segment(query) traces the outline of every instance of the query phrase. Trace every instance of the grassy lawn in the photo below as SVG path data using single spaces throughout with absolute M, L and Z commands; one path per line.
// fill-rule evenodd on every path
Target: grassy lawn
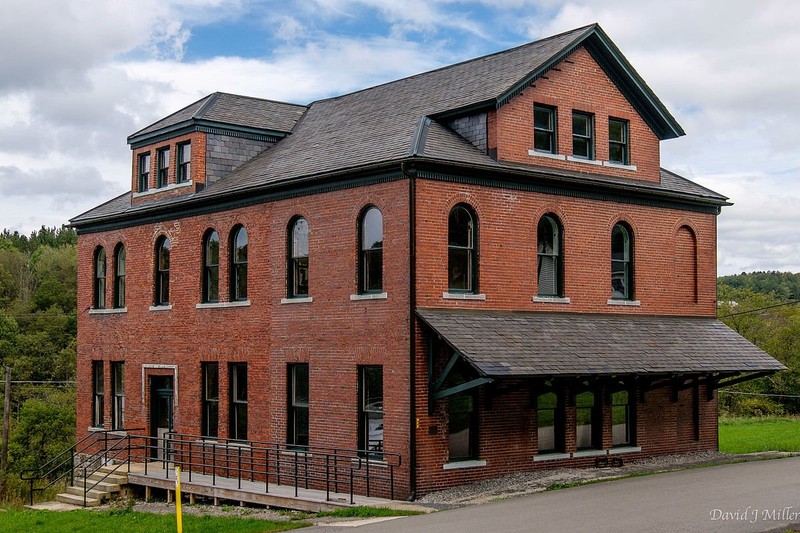
M 733 454 L 769 451 L 779 451 L 800 452 L 800 418 L 780 417 L 767 417 L 763 418 L 719 418 L 719 447 L 721 452 Z
M 99 532 L 112 531 L 116 533 L 173 533 L 177 530 L 175 516 L 135 512 L 129 510 L 100 512 L 88 510 L 79 510 L 67 512 L 57 512 L 24 510 L 0 512 L 0 520 L 3 532 L 9 533 L 66 532 Z M 271 521 L 234 517 L 205 516 L 183 515 L 183 531 L 194 533 L 222 533 L 226 532 L 249 533 L 261 533 L 285 531 L 311 525 L 307 522 L 299 521 Z

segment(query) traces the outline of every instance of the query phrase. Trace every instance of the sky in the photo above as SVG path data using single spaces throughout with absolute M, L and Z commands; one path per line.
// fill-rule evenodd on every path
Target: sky
M 720 275 L 763 270 L 800 272 L 800 65 L 796 55 L 800 47 L 800 3 L 796 0 L 493 0 L 136 0 L 4 0 L 0 25 L 0 228 L 28 233 L 42 226 L 61 226 L 71 218 L 130 188 L 131 155 L 126 136 L 213 92 L 218 91 L 303 104 L 498 51 L 597 21 L 688 133 L 684 137 L 661 142 L 662 166 L 729 197 L 735 206 L 723 208 L 718 227 L 718 270 Z

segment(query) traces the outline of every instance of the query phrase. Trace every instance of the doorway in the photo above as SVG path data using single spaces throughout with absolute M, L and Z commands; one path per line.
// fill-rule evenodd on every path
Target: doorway
M 173 422 L 173 408 L 174 388 L 172 376 L 150 376 L 150 430 L 151 439 L 150 456 L 160 460 L 165 458 L 165 435 L 172 430 Z

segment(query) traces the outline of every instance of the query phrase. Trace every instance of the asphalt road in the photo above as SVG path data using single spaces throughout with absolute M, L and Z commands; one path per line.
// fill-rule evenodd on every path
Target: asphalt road
M 442 532 L 615 532 L 762 532 L 778 530 L 791 524 L 800 524 L 800 457 L 795 457 L 694 469 L 601 483 L 542 493 L 458 509 L 361 525 L 355 528 L 319 526 L 303 531 L 341 533 L 351 530 L 357 533 Z

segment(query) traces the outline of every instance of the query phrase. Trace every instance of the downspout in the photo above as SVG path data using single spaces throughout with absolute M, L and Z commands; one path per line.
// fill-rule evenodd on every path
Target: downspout
M 415 316 L 416 302 L 416 170 L 410 167 L 407 162 L 402 162 L 401 167 L 404 176 L 408 179 L 409 211 L 409 345 L 410 366 L 409 371 L 410 416 L 409 421 L 410 432 L 409 437 L 409 488 L 410 492 L 408 500 L 412 501 L 416 499 L 416 429 L 417 425 L 416 412 L 416 387 L 415 382 L 416 378 L 415 365 L 416 339 L 416 320 Z

